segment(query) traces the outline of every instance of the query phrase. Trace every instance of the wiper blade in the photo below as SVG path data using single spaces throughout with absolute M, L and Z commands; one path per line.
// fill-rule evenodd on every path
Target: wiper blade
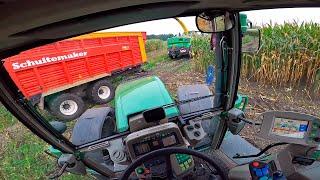
M 188 120 L 193 119 L 197 120 L 206 119 L 213 117 L 220 114 L 224 110 L 220 107 L 211 107 L 213 108 L 203 109 L 201 110 L 188 113 L 181 114 L 179 117 L 180 122 L 183 124 L 185 124 Z M 215 96 L 211 94 L 211 95 L 202 96 L 185 100 L 180 101 L 176 101 L 175 103 L 168 104 L 161 107 L 165 108 L 169 108 L 185 104 L 201 100 L 214 97 Z
M 178 101 L 174 103 L 168 104 L 163 106 L 163 108 L 167 108 L 179 105 L 186 104 L 192 102 L 198 101 L 204 99 L 212 97 L 214 97 L 214 95 L 208 95 L 206 96 L 202 96 L 194 98 L 193 98 L 186 100 Z
M 180 116 L 179 117 L 180 122 L 183 123 L 183 124 L 192 119 L 193 120 L 199 120 L 208 119 L 216 116 L 221 114 L 223 111 L 223 109 L 219 108 L 212 108 L 208 109 L 194 112 L 189 112 L 191 113 L 184 114 Z

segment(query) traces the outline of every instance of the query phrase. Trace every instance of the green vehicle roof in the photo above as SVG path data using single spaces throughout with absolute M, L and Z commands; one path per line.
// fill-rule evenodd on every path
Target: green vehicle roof
M 240 18 L 241 30 L 244 34 L 247 30 L 248 28 L 248 22 L 247 15 L 243 13 L 240 13 Z
M 189 48 L 191 45 L 191 39 L 188 37 L 172 37 L 167 39 L 167 44 L 168 48 L 172 48 L 173 46 L 178 48 L 182 47 Z
M 169 93 L 162 82 L 158 77 L 154 76 L 150 76 L 127 82 L 118 86 L 115 95 L 116 124 L 118 132 L 123 132 L 129 129 L 128 120 L 128 116 L 137 113 L 145 111 L 145 110 L 163 106 L 163 105 L 170 104 L 174 103 Z M 176 106 L 165 108 L 165 111 L 167 118 L 178 116 L 179 112 Z

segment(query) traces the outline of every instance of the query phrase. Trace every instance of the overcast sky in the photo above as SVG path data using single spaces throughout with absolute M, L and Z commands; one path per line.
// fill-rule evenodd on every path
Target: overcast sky
M 288 22 L 298 21 L 299 22 L 308 22 L 312 21 L 320 24 L 320 8 L 292 8 L 290 9 L 281 9 L 261 10 L 245 12 L 248 16 L 248 18 L 254 23 L 252 24 L 261 25 L 266 24 L 270 22 L 281 24 L 285 21 Z M 165 19 L 163 20 L 158 20 L 140 23 L 113 28 L 106 30 L 111 32 L 118 31 L 144 31 L 148 34 L 164 34 L 171 33 L 176 34 L 184 32 L 177 21 L 173 19 Z M 195 17 L 185 17 L 180 19 L 186 24 L 189 31 L 193 30 L 197 30 L 195 23 Z

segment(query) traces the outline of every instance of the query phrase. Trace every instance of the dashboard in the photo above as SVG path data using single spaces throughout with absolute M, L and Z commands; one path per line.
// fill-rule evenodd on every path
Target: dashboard
M 159 149 L 169 147 L 186 147 L 187 145 L 186 141 L 183 137 L 181 132 L 178 126 L 174 123 L 167 123 L 155 126 L 131 133 L 126 137 L 125 141 L 129 156 L 130 156 L 131 160 L 134 160 L 143 155 L 149 152 Z M 140 178 L 149 178 L 156 177 L 165 178 L 167 170 L 166 169 L 166 161 L 165 157 L 157 157 L 146 162 L 136 169 L 136 175 Z M 182 176 L 188 172 L 189 170 L 193 169 L 194 163 L 192 156 L 181 154 L 171 154 L 170 157 L 170 161 L 173 171 L 176 176 Z

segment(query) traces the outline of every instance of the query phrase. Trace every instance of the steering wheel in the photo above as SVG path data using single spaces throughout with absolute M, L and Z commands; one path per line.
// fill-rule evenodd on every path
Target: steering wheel
M 130 176 L 132 172 L 134 172 L 137 167 L 142 164 L 151 159 L 161 156 L 165 156 L 167 168 L 167 179 L 173 179 L 173 175 L 170 157 L 171 154 L 185 154 L 194 156 L 206 162 L 214 168 L 216 169 L 217 173 L 217 175 L 220 175 L 223 179 L 227 179 L 226 178 L 223 172 L 223 171 L 215 161 L 208 156 L 204 154 L 194 150 L 186 148 L 176 147 L 170 147 L 168 148 L 164 148 L 153 151 L 150 152 L 136 159 L 133 163 L 129 165 L 120 178 L 122 180 L 127 180 Z

